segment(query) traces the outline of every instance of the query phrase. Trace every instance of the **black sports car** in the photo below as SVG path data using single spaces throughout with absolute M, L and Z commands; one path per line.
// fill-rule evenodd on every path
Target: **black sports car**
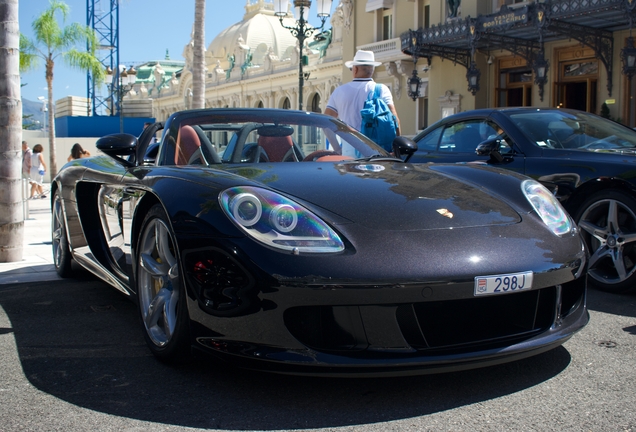
M 389 154 L 363 136 L 332 117 L 298 111 L 263 109 L 208 109 L 175 113 L 166 123 L 149 126 L 139 138 L 121 133 L 100 138 L 96 147 L 108 155 L 73 161 L 64 166 L 52 183 L 53 220 L 52 231 L 55 264 L 60 276 L 72 275 L 72 259 L 137 302 L 148 346 L 158 358 L 171 362 L 189 353 L 191 347 L 238 365 L 288 373 L 336 375 L 397 375 L 472 368 L 523 358 L 559 346 L 586 324 L 586 249 L 575 224 L 550 193 L 536 181 L 511 172 L 479 166 L 409 164 Z M 413 153 L 414 142 L 398 136 L 392 148 L 397 155 Z M 150 140 L 161 127 L 164 133 L 157 146 L 149 145 Z
M 600 289 L 612 292 L 625 292 L 636 289 L 636 132 L 611 120 L 580 111 L 552 108 L 500 108 L 468 111 L 448 117 L 426 129 L 415 137 L 418 149 L 408 162 L 480 162 L 496 167 L 505 168 L 534 178 L 551 190 L 578 224 L 590 252 L 589 270 L 590 282 Z

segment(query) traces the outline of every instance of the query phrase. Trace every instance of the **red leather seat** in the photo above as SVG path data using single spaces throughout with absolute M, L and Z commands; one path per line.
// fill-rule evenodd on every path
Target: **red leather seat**
M 282 162 L 285 156 L 293 146 L 293 142 L 291 136 L 264 136 L 260 135 L 258 139 L 258 144 L 265 152 L 270 162 Z
M 181 126 L 177 139 L 175 151 L 175 165 L 187 165 L 193 154 L 200 148 L 201 144 L 199 137 L 193 127 L 188 125 Z

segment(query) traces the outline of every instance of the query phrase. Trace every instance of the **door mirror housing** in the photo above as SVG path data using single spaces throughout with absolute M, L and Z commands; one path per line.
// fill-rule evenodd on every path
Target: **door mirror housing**
M 410 158 L 417 150 L 417 144 L 411 139 L 402 136 L 398 136 L 394 138 L 392 145 L 393 152 L 396 157 L 401 159 L 403 155 L 407 155 L 403 162 L 407 162 Z
M 501 138 L 497 137 L 494 137 L 480 143 L 476 148 L 475 153 L 480 156 L 490 156 L 491 161 L 501 163 L 504 159 L 504 158 L 500 151 L 501 145 Z
M 97 140 L 96 145 L 97 149 L 126 166 L 127 167 L 135 166 L 135 163 L 123 158 L 122 156 L 130 156 L 135 154 L 137 146 L 137 137 L 129 134 L 121 133 L 115 134 L 107 135 Z

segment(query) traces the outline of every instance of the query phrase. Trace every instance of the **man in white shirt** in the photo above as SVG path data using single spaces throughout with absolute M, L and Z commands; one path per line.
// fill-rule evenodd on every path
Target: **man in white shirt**
M 360 131 L 362 120 L 360 112 L 370 93 L 374 91 L 376 84 L 372 77 L 374 72 L 375 67 L 380 65 L 380 62 L 376 62 L 372 51 L 358 50 L 353 60 L 345 62 L 345 66 L 352 70 L 354 80 L 336 88 L 329 99 L 325 113 L 326 114 L 340 119 L 356 130 Z M 381 97 L 387 104 L 390 110 L 395 116 L 397 123 L 397 135 L 400 135 L 399 119 L 395 108 L 390 90 L 386 85 L 380 83 L 381 89 Z

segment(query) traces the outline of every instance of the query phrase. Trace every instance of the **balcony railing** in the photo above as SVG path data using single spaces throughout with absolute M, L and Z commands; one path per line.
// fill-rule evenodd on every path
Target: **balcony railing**
M 401 52 L 401 38 L 395 38 L 393 39 L 385 40 L 363 45 L 357 47 L 357 49 L 370 51 L 374 52 L 376 61 L 383 62 L 411 59 L 411 57 Z

